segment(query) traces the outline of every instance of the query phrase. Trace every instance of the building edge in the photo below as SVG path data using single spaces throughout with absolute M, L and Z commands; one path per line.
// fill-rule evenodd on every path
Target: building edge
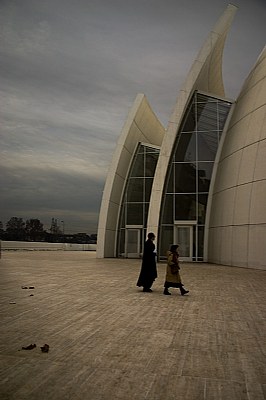
M 218 162 L 217 175 L 214 183 L 210 213 L 208 247 L 208 262 L 225 265 L 261 269 L 266 270 L 266 249 L 265 245 L 266 227 L 266 208 L 264 199 L 266 198 L 266 170 L 265 166 L 266 152 L 266 47 L 264 47 L 242 87 L 230 119 Z M 222 210 L 219 214 L 216 210 Z
M 162 143 L 160 154 L 155 174 L 150 202 L 147 226 L 147 231 L 153 231 L 158 239 L 159 232 L 160 212 L 165 179 L 174 142 L 188 104 L 195 90 L 203 91 L 215 96 L 224 97 L 224 88 L 222 76 L 222 59 L 225 40 L 237 10 L 236 6 L 229 4 L 224 12 L 221 16 L 208 36 L 198 54 L 180 91 L 173 111 L 171 115 L 166 134 Z
M 102 198 L 99 218 L 97 240 L 97 258 L 116 257 L 116 242 L 118 221 L 121 202 L 132 157 L 139 142 L 143 142 L 157 146 L 161 146 L 163 138 L 165 133 L 165 129 L 153 111 L 144 94 L 138 94 L 131 108 L 118 140 L 108 172 Z

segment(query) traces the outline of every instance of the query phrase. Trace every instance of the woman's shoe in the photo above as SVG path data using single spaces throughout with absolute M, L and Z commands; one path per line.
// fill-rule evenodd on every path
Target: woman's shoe
M 171 295 L 171 293 L 167 290 L 169 289 L 164 289 L 164 290 L 163 294 L 166 295 Z
M 189 293 L 189 291 L 184 289 L 181 291 L 181 294 L 182 296 L 188 293 Z

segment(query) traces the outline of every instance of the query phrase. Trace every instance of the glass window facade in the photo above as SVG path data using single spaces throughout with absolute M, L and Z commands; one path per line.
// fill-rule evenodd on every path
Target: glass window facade
M 195 92 L 188 107 L 183 121 L 181 125 L 181 129 L 177 134 L 176 139 L 168 168 L 167 177 L 164 189 L 160 218 L 159 241 L 159 252 L 160 258 L 164 258 L 170 244 L 174 243 L 175 221 L 194 221 L 193 226 L 193 261 L 203 261 L 203 251 L 205 220 L 209 189 L 212 175 L 213 166 L 221 135 L 226 120 L 231 107 L 230 102 Z
M 120 212 L 120 217 L 117 242 L 118 246 L 117 250 L 118 256 L 123 256 L 125 253 L 125 241 L 127 236 L 125 232 L 127 226 L 139 226 L 141 231 L 140 240 L 141 240 L 140 247 L 142 249 L 145 238 L 150 198 L 152 187 L 153 179 L 160 151 L 158 148 L 139 143 L 135 152 L 127 180 Z

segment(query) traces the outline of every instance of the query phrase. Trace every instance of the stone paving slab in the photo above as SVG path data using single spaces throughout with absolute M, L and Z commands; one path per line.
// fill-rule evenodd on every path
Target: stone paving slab
M 144 293 L 136 286 L 141 260 L 106 259 L 96 259 L 94 252 L 28 251 L 13 252 L 3 252 L 0 262 L 0 308 L 1 316 L 0 339 L 0 400 L 7 400 L 158 400 L 184 399 L 189 400 L 261 400 L 266 398 L 266 314 L 265 299 L 266 271 L 205 264 L 182 263 L 181 274 L 185 285 L 190 291 L 189 295 L 181 297 L 177 289 L 171 289 L 172 296 L 162 295 L 166 265 L 158 263 L 158 278 L 153 287 L 153 293 Z M 42 353 L 40 348 L 45 343 L 50 345 L 49 353 Z M 20 348 L 36 342 L 36 348 L 27 351 Z M 22 286 L 34 286 L 34 289 L 22 289 Z

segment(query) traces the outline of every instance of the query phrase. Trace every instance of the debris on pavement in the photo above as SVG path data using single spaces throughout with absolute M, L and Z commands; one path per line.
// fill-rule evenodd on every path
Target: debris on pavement
M 35 287 L 33 286 L 28 286 L 30 287 L 26 286 L 24 286 L 24 285 L 20 287 L 23 289 L 35 289 Z
M 47 353 L 48 353 L 49 349 L 49 345 L 47 344 L 43 344 L 45 345 L 41 347 L 41 351 Z
M 31 350 L 35 348 L 36 348 L 36 344 L 31 344 L 25 347 L 22 347 L 22 350 Z

